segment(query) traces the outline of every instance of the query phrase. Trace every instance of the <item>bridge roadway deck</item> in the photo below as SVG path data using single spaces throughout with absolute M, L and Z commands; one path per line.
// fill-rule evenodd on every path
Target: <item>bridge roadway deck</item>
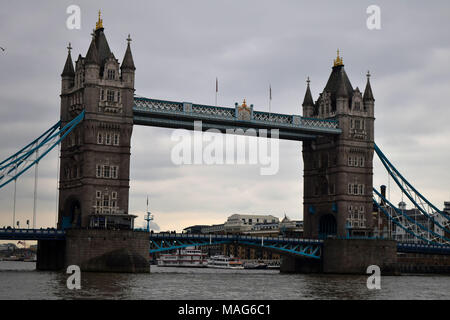
M 199 234 L 167 233 L 149 233 L 149 240 L 167 240 L 171 241 L 175 240 L 193 240 L 217 242 L 223 241 L 230 242 L 251 242 L 255 243 L 266 242 L 277 242 L 281 244 L 292 245 L 298 244 L 305 245 L 323 245 L 323 240 L 297 238 L 275 237 L 257 237 L 245 235 L 205 235 Z M 4 228 L 0 230 L 0 240 L 65 240 L 65 231 L 54 229 L 8 229 Z M 450 246 L 410 243 L 402 243 L 400 241 L 397 245 L 397 252 L 414 253 L 429 253 L 450 255 Z

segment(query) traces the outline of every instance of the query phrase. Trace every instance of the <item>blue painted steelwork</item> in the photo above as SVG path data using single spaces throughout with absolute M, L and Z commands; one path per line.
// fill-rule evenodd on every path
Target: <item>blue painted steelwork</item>
M 321 135 L 337 135 L 342 132 L 338 125 L 338 121 L 333 119 L 324 119 L 304 118 L 300 116 L 254 111 L 252 107 L 249 119 L 243 120 L 238 118 L 238 105 L 234 108 L 230 108 L 211 106 L 181 102 L 177 102 L 152 99 L 141 97 L 135 97 L 133 111 L 135 124 L 156 126 L 174 128 L 194 129 L 194 121 L 202 121 L 202 130 L 215 129 L 227 134 L 227 130 L 241 130 L 255 129 L 257 135 L 261 129 L 266 129 L 268 137 L 271 134 L 270 129 L 279 129 L 279 139 L 298 140 L 312 140 Z
M 0 229 L 0 240 L 65 240 L 65 230 L 47 229 Z
M 397 245 L 397 252 L 412 253 L 438 254 L 449 255 L 450 255 L 450 246 L 446 245 L 436 245 L 438 244 L 431 245 L 421 244 L 411 243 L 404 243 L 398 242 Z
M 430 243 L 435 243 L 439 241 L 443 242 L 450 245 L 450 239 L 440 235 L 421 224 L 406 214 L 401 210 L 396 207 L 384 197 L 374 187 L 373 192 L 380 198 L 382 202 L 386 203 L 392 210 L 394 210 L 397 215 L 403 217 L 413 225 L 417 226 L 417 227 L 425 232 L 421 235 L 418 235 L 410 230 L 409 226 L 402 225 L 397 219 L 387 212 L 386 208 L 382 206 L 374 199 L 373 199 L 375 203 L 379 208 L 388 218 L 401 227 L 405 231 L 409 230 L 408 233 L 412 234 L 415 237 Z M 424 237 L 428 235 L 427 239 Z
M 428 243 L 432 243 L 432 241 L 425 238 L 419 235 L 418 235 L 401 224 L 398 220 L 393 218 L 384 207 L 379 204 L 376 200 L 377 199 L 373 199 L 373 202 L 381 212 L 385 214 L 387 218 L 393 222 L 398 226 L 411 235 L 423 241 Z
M 449 225 L 448 221 L 450 221 L 450 216 L 437 208 L 429 201 L 408 182 L 399 172 L 392 164 L 382 152 L 379 147 L 375 144 L 374 146 L 376 153 L 389 174 L 391 176 L 402 191 L 409 199 L 414 205 L 418 209 L 435 225 L 446 232 L 446 233 L 450 233 L 450 230 L 445 226 L 440 223 L 440 222 L 433 218 L 432 214 L 437 214 L 445 218 L 447 221 L 446 225 Z M 449 242 L 449 239 L 445 240 Z
M 84 109 L 79 115 L 58 131 L 58 129 L 62 123 L 58 122 L 36 139 L 13 155 L 0 162 L 0 189 L 12 181 L 16 180 L 18 178 L 29 169 L 40 161 L 44 157 L 66 137 L 82 120 L 84 117 Z M 35 159 L 31 159 L 33 155 L 35 155 L 37 151 L 41 151 Z
M 192 234 L 181 234 L 159 233 L 150 234 L 150 253 L 168 251 L 193 246 L 200 246 L 235 243 L 269 249 L 277 251 L 281 253 L 296 255 L 316 259 L 320 259 L 322 250 L 323 241 L 311 239 L 288 238 L 282 237 L 257 237 L 242 235 L 214 235 Z

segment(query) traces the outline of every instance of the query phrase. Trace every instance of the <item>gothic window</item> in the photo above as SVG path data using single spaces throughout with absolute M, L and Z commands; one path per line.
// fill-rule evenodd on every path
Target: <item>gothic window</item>
M 104 89 L 101 89 L 100 100 L 102 101 L 106 100 L 105 99 Z
M 102 213 L 101 210 L 101 200 L 97 199 L 95 203 L 96 203 L 95 209 L 95 213 L 100 214 L 98 213 Z
M 350 126 L 352 130 L 354 127 L 354 121 L 352 118 L 350 123 L 352 124 Z
M 361 107 L 360 106 L 360 102 L 358 101 L 356 102 L 355 103 L 355 110 L 360 111 Z
M 103 168 L 103 177 L 105 178 L 109 178 L 110 176 L 110 166 L 108 165 L 104 165 Z
M 107 90 L 107 101 L 110 102 L 114 102 L 114 95 L 115 95 L 113 90 Z
M 364 157 L 360 157 L 359 160 L 359 165 L 360 167 L 364 167 Z
M 105 143 L 106 145 L 110 145 L 111 143 L 111 135 L 110 133 L 106 133 L 105 136 Z
M 114 80 L 115 78 L 115 70 L 113 70 L 109 69 L 107 74 L 107 78 L 110 80 Z
M 121 100 L 121 95 L 119 90 L 117 93 L 117 102 L 120 102 Z
M 104 194 L 103 197 L 103 207 L 109 207 L 109 196 L 108 194 Z
M 97 178 L 101 178 L 102 176 L 102 169 L 101 165 L 96 165 L 96 176 Z
M 101 191 L 98 191 L 97 189 L 96 194 L 96 198 L 99 199 L 101 198 Z
M 358 186 L 359 185 L 355 184 L 353 186 L 353 194 L 357 195 L 358 193 Z
M 119 137 L 120 137 L 119 133 L 114 133 L 113 141 L 113 145 L 118 146 L 119 144 Z
M 97 138 L 97 143 L 99 144 L 103 144 L 103 136 L 102 132 L 99 132 Z
M 111 166 L 111 178 L 116 179 L 118 178 L 118 166 Z
M 114 190 L 111 194 L 111 198 L 113 199 L 117 199 L 117 192 L 114 192 Z
M 363 195 L 364 193 L 364 185 L 359 185 L 358 187 L 359 191 L 358 189 L 359 193 L 357 194 Z
M 95 212 L 98 213 L 102 213 L 101 210 L 101 200 L 96 200 L 96 205 Z

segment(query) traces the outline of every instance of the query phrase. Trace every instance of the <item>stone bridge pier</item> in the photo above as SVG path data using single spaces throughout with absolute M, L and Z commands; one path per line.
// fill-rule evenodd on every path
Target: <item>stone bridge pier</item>
M 391 240 L 349 239 L 328 239 L 324 241 L 322 252 L 322 256 L 321 260 L 305 258 L 299 258 L 291 256 L 283 256 L 281 264 L 280 271 L 284 273 L 318 273 L 341 274 L 366 274 L 367 267 L 371 265 L 375 265 L 379 266 L 382 274 L 387 275 L 397 274 L 397 251 L 396 242 Z

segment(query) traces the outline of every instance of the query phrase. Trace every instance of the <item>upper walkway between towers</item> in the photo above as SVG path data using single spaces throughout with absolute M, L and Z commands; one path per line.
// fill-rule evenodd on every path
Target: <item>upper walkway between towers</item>
M 315 140 L 318 136 L 329 135 L 339 135 L 342 131 L 337 120 L 331 119 L 305 118 L 299 115 L 291 115 L 265 112 L 253 110 L 253 105 L 247 105 L 244 100 L 242 105 L 235 104 L 235 108 L 203 105 L 187 102 L 177 102 L 153 99 L 141 97 L 135 97 L 133 109 L 134 124 L 141 125 L 154 126 L 170 128 L 180 128 L 194 130 L 194 121 L 202 121 L 202 130 L 215 129 L 223 133 L 230 133 L 226 130 L 237 130 L 241 129 L 245 132 L 250 129 L 254 129 L 256 135 L 260 136 L 260 130 L 267 129 L 267 136 L 271 137 L 271 129 L 279 129 L 279 139 L 303 141 L 306 140 Z

